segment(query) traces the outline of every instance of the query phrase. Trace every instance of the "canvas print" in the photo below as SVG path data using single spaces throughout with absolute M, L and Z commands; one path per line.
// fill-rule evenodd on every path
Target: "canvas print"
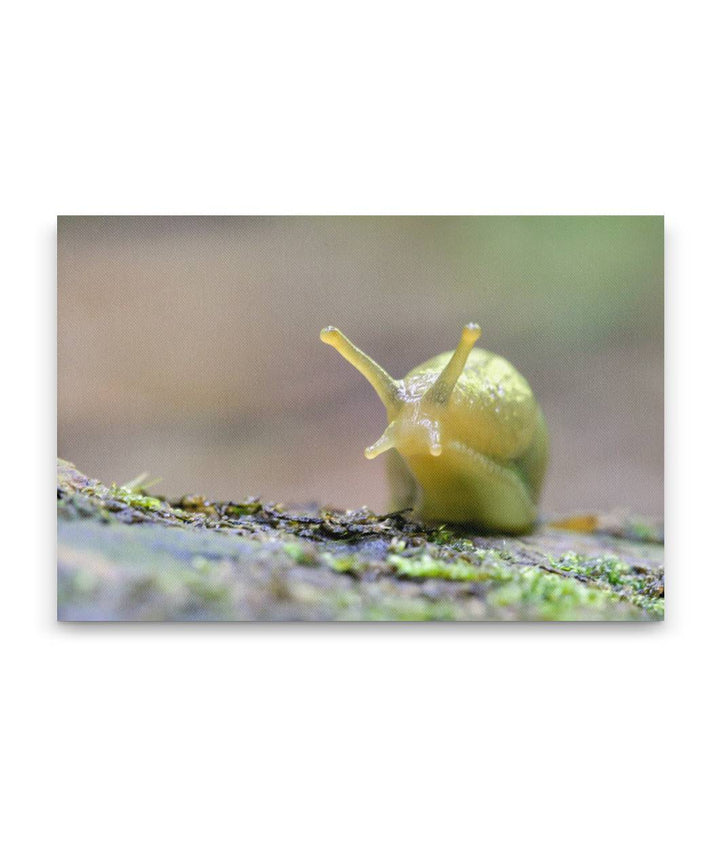
M 664 229 L 662 216 L 432 217 L 62 216 L 58 217 L 58 618 L 67 621 L 552 621 L 655 621 L 664 617 L 663 500 L 663 307 Z

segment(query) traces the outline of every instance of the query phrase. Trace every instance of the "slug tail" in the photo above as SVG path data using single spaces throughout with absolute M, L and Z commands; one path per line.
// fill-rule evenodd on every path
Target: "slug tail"
M 458 346 L 447 364 L 433 385 L 426 394 L 437 404 L 444 405 L 448 402 L 455 386 L 464 368 L 468 358 L 476 342 L 481 334 L 481 329 L 477 323 L 468 323 L 463 329 Z
M 337 328 L 330 326 L 322 330 L 320 337 L 323 342 L 332 346 L 354 367 L 368 380 L 375 390 L 389 414 L 395 414 L 399 407 L 399 384 L 384 369 L 358 348 Z

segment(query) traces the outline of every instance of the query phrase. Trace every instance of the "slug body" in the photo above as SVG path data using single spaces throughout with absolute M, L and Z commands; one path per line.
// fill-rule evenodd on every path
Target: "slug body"
M 415 515 L 425 520 L 468 524 L 487 532 L 524 533 L 533 527 L 537 514 L 537 505 L 547 463 L 548 439 L 544 417 L 525 378 L 506 359 L 474 346 L 481 332 L 477 324 L 467 324 L 456 350 L 438 355 L 415 368 L 403 380 L 395 380 L 334 327 L 324 328 L 320 339 L 336 348 L 373 386 L 387 409 L 388 425 L 380 439 L 364 451 L 369 460 L 384 452 L 389 452 L 388 471 L 395 509 L 412 507 Z

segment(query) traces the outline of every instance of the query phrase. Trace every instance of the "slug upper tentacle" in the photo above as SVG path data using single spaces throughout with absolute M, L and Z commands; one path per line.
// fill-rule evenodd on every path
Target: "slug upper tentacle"
M 331 345 L 369 381 L 385 406 L 389 424 L 379 439 L 364 451 L 368 460 L 391 451 L 388 470 L 393 496 L 412 501 L 415 514 L 425 519 L 471 524 L 488 531 L 523 532 L 531 528 L 537 515 L 537 503 L 547 463 L 548 443 L 544 418 L 528 384 L 519 372 L 501 357 L 474 346 L 482 332 L 477 324 L 466 324 L 455 352 L 446 352 L 418 366 L 402 380 L 396 380 L 332 326 L 322 330 L 321 340 Z
M 465 367 L 466 363 L 475 343 L 481 335 L 481 329 L 478 324 L 470 323 L 464 327 L 460 341 L 455 351 L 435 382 L 426 395 L 438 404 L 447 404 L 451 394 Z
M 321 331 L 321 341 L 331 345 L 371 383 L 387 410 L 395 412 L 399 404 L 399 384 L 383 369 L 374 361 L 351 342 L 336 327 L 328 326 Z

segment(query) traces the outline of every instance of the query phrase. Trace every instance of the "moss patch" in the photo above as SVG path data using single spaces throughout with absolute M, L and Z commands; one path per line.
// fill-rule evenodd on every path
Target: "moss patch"
M 564 554 L 556 559 L 549 559 L 552 568 L 606 592 L 610 592 L 634 604 L 651 616 L 659 618 L 664 617 L 664 576 L 662 567 L 652 568 L 629 564 L 614 555 L 605 555 L 594 557 L 579 555 L 571 551 Z

